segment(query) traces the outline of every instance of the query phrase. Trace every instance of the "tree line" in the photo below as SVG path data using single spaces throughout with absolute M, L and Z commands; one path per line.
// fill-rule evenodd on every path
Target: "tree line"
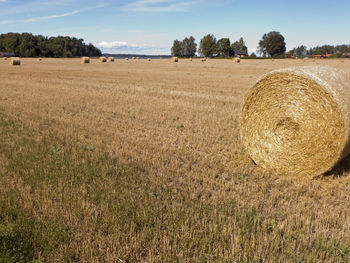
M 194 57 L 198 51 L 199 56 L 212 57 L 221 57 L 246 56 L 248 55 L 248 50 L 244 40 L 241 38 L 233 43 L 231 45 L 230 38 L 223 38 L 216 40 L 215 36 L 209 33 L 200 40 L 198 50 L 194 37 L 186 38 L 183 41 L 175 40 L 171 49 L 171 53 L 173 56 L 184 57 Z M 304 44 L 287 52 L 286 51 L 286 46 L 285 39 L 280 32 L 273 31 L 263 35 L 257 48 L 258 55 L 265 57 L 281 58 L 294 56 L 297 57 L 311 57 L 314 55 L 325 55 L 330 54 L 335 57 L 350 57 L 350 45 L 335 45 L 337 46 L 327 45 L 319 46 L 308 49 Z M 257 57 L 255 53 L 253 53 L 249 56 L 253 58 Z
M 9 33 L 5 34 L 0 34 L 0 51 L 5 52 L 13 53 L 17 56 L 24 57 L 71 57 L 90 56 L 92 57 L 97 56 L 101 56 L 101 51 L 92 44 L 85 44 L 83 39 L 78 39 L 74 37 L 65 36 L 51 37 L 47 37 L 40 35 L 34 35 L 30 33 Z
M 330 54 L 334 56 L 335 57 L 350 57 L 350 45 L 344 45 L 337 45 L 336 46 L 332 45 L 326 45 L 314 47 L 309 49 L 304 45 L 299 46 L 287 52 L 288 57 L 292 56 L 301 57 L 310 57 L 314 55 L 325 55 Z
M 196 51 L 200 56 L 209 57 L 221 57 L 246 56 L 248 55 L 248 49 L 242 36 L 238 41 L 236 41 L 231 44 L 230 38 L 222 38 L 217 41 L 213 34 L 208 34 L 201 39 L 199 43 L 199 47 L 197 51 L 197 45 L 193 36 L 186 38 L 182 41 L 174 40 L 173 45 L 171 49 L 171 55 L 179 57 L 192 57 L 196 55 Z M 283 56 L 286 50 L 286 45 L 283 36 L 278 32 L 273 31 L 267 34 L 264 34 L 261 41 L 259 43 L 258 52 L 265 56 L 269 56 L 274 57 Z M 250 56 L 256 56 L 254 53 Z
M 209 34 L 201 38 L 198 49 L 193 36 L 187 37 L 182 41 L 174 40 L 173 45 L 171 49 L 171 55 L 179 57 L 191 57 L 195 56 L 197 51 L 201 56 L 210 57 L 216 56 L 221 57 L 232 57 L 238 54 L 248 55 L 248 49 L 245 44 L 243 38 L 231 44 L 230 39 L 228 38 L 222 38 L 216 41 L 215 35 Z

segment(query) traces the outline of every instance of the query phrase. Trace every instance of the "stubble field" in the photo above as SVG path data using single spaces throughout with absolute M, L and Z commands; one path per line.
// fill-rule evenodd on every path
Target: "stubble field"
M 350 158 L 325 176 L 310 179 L 271 175 L 260 169 L 248 158 L 240 142 L 238 116 L 240 105 L 246 92 L 261 75 L 277 68 L 311 64 L 326 64 L 350 72 L 350 60 L 242 60 L 239 65 L 230 60 L 209 60 L 205 62 L 184 60 L 174 63 L 169 60 L 135 61 L 118 60 L 102 64 L 93 58 L 90 64 L 81 65 L 79 59 L 22 59 L 22 66 L 10 67 L 7 61 L 0 61 L 0 261 L 22 262 L 127 262 L 350 262 Z

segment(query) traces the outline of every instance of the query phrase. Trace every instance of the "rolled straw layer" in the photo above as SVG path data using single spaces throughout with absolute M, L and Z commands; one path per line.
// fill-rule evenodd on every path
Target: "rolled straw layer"
M 314 176 L 322 174 L 333 168 L 340 160 L 348 155 L 350 151 L 350 79 L 344 72 L 328 67 L 306 66 L 302 67 L 282 69 L 271 72 L 260 78 L 247 94 L 240 113 L 241 138 L 248 153 L 255 163 L 273 173 L 304 176 Z
M 18 66 L 22 63 L 21 62 L 19 57 L 11 57 L 10 60 L 10 65 L 14 66 Z

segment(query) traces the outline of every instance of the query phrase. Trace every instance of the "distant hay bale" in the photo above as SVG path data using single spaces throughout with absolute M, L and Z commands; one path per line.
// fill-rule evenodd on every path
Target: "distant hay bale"
M 240 63 L 241 59 L 238 57 L 234 57 L 233 60 L 235 63 Z
M 84 64 L 90 63 L 90 58 L 88 57 L 82 57 L 81 59 L 81 63 Z
M 7 57 L 4 57 L 4 60 L 7 60 Z
M 192 61 L 194 59 L 190 58 L 189 61 Z
M 21 62 L 19 57 L 11 57 L 10 60 L 10 65 L 14 66 L 18 66 L 22 63 Z
M 323 174 L 331 169 L 342 159 L 350 153 L 350 78 L 343 72 L 330 67 L 310 66 L 304 66 L 273 71 L 261 77 L 247 93 L 240 114 L 240 131 L 242 141 L 249 155 L 256 164 L 275 174 L 293 175 L 310 177 Z
M 125 58 L 126 61 L 129 61 L 129 58 Z
M 149 61 L 151 61 L 151 58 L 146 59 Z
M 103 63 L 107 62 L 107 58 L 105 56 L 101 56 L 100 58 L 99 56 L 99 60 L 102 64 Z
M 201 58 L 200 60 L 201 62 L 205 62 L 206 60 L 206 58 Z
M 39 58 L 40 63 L 42 60 L 42 58 Z
M 114 62 L 115 60 L 115 58 L 113 57 L 108 57 L 108 62 Z
M 179 61 L 178 57 L 172 57 L 171 60 L 173 62 L 178 62 Z

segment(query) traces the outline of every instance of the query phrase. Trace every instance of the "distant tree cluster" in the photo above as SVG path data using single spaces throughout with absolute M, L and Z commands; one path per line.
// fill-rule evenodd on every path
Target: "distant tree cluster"
M 192 36 L 191 35 L 188 39 L 187 36 L 183 41 L 175 40 L 171 49 L 171 53 L 173 56 L 182 57 L 194 57 L 197 50 L 197 45 L 195 42 L 195 38 Z
M 217 57 L 232 57 L 236 55 L 248 55 L 248 49 L 245 44 L 243 38 L 231 44 L 230 39 L 228 38 L 222 38 L 217 41 L 214 35 L 208 34 L 201 39 L 199 45 L 198 52 L 201 56 L 210 57 L 216 56 Z M 184 57 L 191 57 L 196 55 L 197 49 L 197 43 L 196 45 L 195 40 L 192 36 L 189 38 L 185 38 L 183 41 L 175 40 L 171 49 L 171 53 L 173 56 Z
M 325 55 L 330 54 L 336 57 L 350 57 L 350 45 L 339 45 L 335 46 L 329 45 L 318 46 L 313 48 L 307 49 L 307 47 L 303 45 L 302 45 L 287 52 L 287 56 L 305 57 L 309 56 L 318 55 Z
M 100 50 L 91 44 L 86 45 L 83 39 L 72 38 L 67 36 L 63 37 L 64 36 L 52 37 L 48 38 L 41 35 L 33 35 L 29 33 L 9 33 L 5 34 L 0 34 L 0 51 L 14 53 L 18 56 L 25 57 L 60 57 L 99 56 L 102 54 Z
M 263 55 L 263 57 L 269 56 L 270 57 L 284 57 L 284 56 L 286 49 L 286 45 L 284 37 L 278 32 L 274 31 L 268 33 L 263 35 L 262 39 L 259 42 L 258 52 Z

